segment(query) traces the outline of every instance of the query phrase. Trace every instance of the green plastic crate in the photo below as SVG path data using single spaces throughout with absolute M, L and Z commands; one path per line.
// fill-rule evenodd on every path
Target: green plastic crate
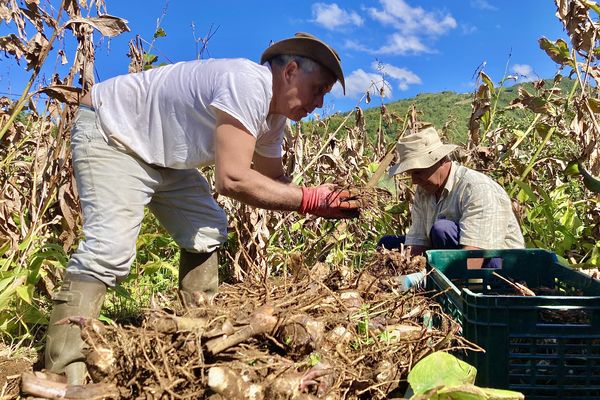
M 554 253 L 539 249 L 521 249 L 515 250 L 431 250 L 426 252 L 430 273 L 427 280 L 427 288 L 443 292 L 435 297 L 447 312 L 460 322 L 465 338 L 480 345 L 486 352 L 467 352 L 464 360 L 478 368 L 477 384 L 481 386 L 510 389 L 522 392 L 529 399 L 539 400 L 560 399 L 600 399 L 600 281 L 560 264 Z M 466 270 L 466 259 L 502 257 L 502 269 Z M 514 289 L 492 274 L 493 270 L 512 281 L 524 283 L 531 289 L 546 287 L 552 294 L 539 289 L 536 297 L 518 296 Z

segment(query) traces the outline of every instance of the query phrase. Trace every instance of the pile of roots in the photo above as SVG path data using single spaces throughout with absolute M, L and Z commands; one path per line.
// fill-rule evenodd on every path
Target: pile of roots
M 407 373 L 418 360 L 435 351 L 465 348 L 469 346 L 458 334 L 458 325 L 442 312 L 439 305 L 421 287 L 402 292 L 394 288 L 392 277 L 400 271 L 424 270 L 425 259 L 383 250 L 366 269 L 356 276 L 345 276 L 337 270 L 332 271 L 323 263 L 289 278 L 270 278 L 260 283 L 245 283 L 221 286 L 218 295 L 209 301 L 202 296 L 197 296 L 195 306 L 182 309 L 155 309 L 148 311 L 141 327 L 105 325 L 96 320 L 71 320 L 81 325 L 83 338 L 89 346 L 86 363 L 95 385 L 86 385 L 88 398 L 109 397 L 127 399 L 189 398 L 198 399 L 384 399 L 405 391 Z

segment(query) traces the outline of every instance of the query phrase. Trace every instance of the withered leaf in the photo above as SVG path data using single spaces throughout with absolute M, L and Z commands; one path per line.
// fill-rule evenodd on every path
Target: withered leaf
M 39 32 L 43 31 L 43 21 L 50 27 L 56 28 L 58 25 L 55 19 L 51 17 L 48 13 L 39 7 L 39 0 L 26 0 L 26 4 L 27 8 L 22 10 L 23 13 L 30 21 L 36 28 Z
M 4 2 L 0 2 L 0 18 L 8 23 L 12 20 L 12 14 L 10 10 L 7 7 Z
M 68 60 L 66 55 L 64 51 L 65 50 L 60 49 L 58 52 L 58 55 L 61 56 L 61 64 L 63 65 L 68 64 Z
M 541 97 L 533 96 L 522 87 L 519 87 L 518 92 L 520 96 L 509 104 L 513 107 L 526 108 L 536 113 L 540 113 L 541 114 L 550 112 L 552 108 L 548 101 Z
M 11 34 L 7 36 L 0 37 L 0 49 L 13 55 L 18 59 L 22 58 L 27 51 L 26 45 L 14 34 Z
M 18 33 L 20 38 L 26 38 L 25 29 L 25 23 L 24 19 L 22 15 L 22 11 L 15 0 L 5 0 L 0 2 L 0 18 L 4 20 L 8 23 L 14 20 L 17 27 Z
M 87 24 L 98 30 L 103 36 L 113 37 L 125 32 L 131 31 L 127 25 L 128 21 L 121 18 L 109 15 L 102 15 L 98 17 L 87 18 L 77 17 L 70 20 L 65 24 L 65 28 L 73 29 L 72 25 L 83 24 Z
M 43 93 L 54 99 L 58 100 L 60 102 L 73 105 L 78 104 L 81 92 L 81 89 L 72 86 L 64 85 L 52 85 L 38 90 L 39 93 Z
M 63 7 L 63 8 L 68 14 L 71 18 L 75 18 L 80 16 L 81 15 L 79 6 L 76 0 L 65 0 Z
M 33 68 L 41 65 L 40 58 L 41 54 L 45 51 L 50 44 L 46 38 L 43 33 L 39 32 L 28 42 L 25 57 L 27 61 L 27 71 Z
M 590 108 L 594 113 L 600 113 L 600 100 L 593 98 L 588 98 L 587 101 Z

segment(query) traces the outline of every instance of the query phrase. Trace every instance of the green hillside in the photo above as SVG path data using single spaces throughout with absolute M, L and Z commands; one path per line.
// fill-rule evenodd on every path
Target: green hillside
M 471 113 L 471 104 L 473 97 L 473 93 L 460 93 L 449 91 L 445 91 L 437 93 L 422 93 L 414 97 L 386 104 L 387 112 L 400 118 L 404 118 L 411 105 L 415 105 L 417 110 L 421 113 L 419 120 L 432 123 L 437 129 L 441 130 L 446 126 L 445 131 L 450 140 L 457 143 L 465 143 L 467 135 L 469 118 Z M 523 86 L 529 93 L 534 94 L 537 90 L 532 83 L 524 83 L 495 89 L 498 96 L 496 111 L 500 114 L 496 120 L 505 121 L 506 125 L 516 124 L 519 120 L 522 125 L 524 120 L 531 118 L 531 114 L 526 111 L 517 109 L 513 110 L 504 110 L 507 105 L 518 96 L 518 86 Z M 379 118 L 374 115 L 381 113 L 379 105 L 364 110 L 367 130 L 369 136 L 375 136 L 379 123 Z M 570 79 L 565 78 L 556 85 L 564 94 L 570 90 L 574 81 Z M 395 122 L 385 127 L 386 134 L 395 135 L 397 130 L 401 125 Z M 550 79 L 544 81 L 543 89 L 551 88 L 555 83 Z M 340 120 L 344 116 L 339 116 Z

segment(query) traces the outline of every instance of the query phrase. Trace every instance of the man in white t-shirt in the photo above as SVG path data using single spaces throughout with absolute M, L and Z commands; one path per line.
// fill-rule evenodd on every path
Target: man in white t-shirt
M 213 199 L 212 189 L 196 168 L 215 164 L 215 183 L 217 192 L 253 206 L 273 210 L 294 211 L 329 218 L 351 218 L 358 215 L 359 203 L 347 192 L 330 185 L 303 187 L 293 185 L 284 173 L 281 158 L 283 134 L 286 118 L 298 121 L 323 105 L 323 99 L 337 80 L 345 90 L 344 78 L 338 54 L 330 46 L 309 34 L 299 34 L 271 45 L 263 54 L 260 64 L 244 59 L 214 59 L 179 63 L 134 74 L 119 76 L 98 84 L 80 101 L 80 108 L 72 133 L 72 153 L 74 170 L 82 208 L 84 238 L 70 260 L 62 287 L 56 295 L 48 332 L 45 358 L 46 368 L 51 371 L 66 374 L 70 384 L 82 384 L 86 374 L 79 327 L 55 322 L 73 316 L 98 317 L 106 289 L 125 279 L 135 256 L 135 246 L 143 218 L 144 207 L 148 206 L 181 248 L 179 283 L 184 303 L 190 303 L 195 291 L 213 296 L 218 286 L 218 266 L 216 250 L 227 238 L 227 220 L 224 212 Z

